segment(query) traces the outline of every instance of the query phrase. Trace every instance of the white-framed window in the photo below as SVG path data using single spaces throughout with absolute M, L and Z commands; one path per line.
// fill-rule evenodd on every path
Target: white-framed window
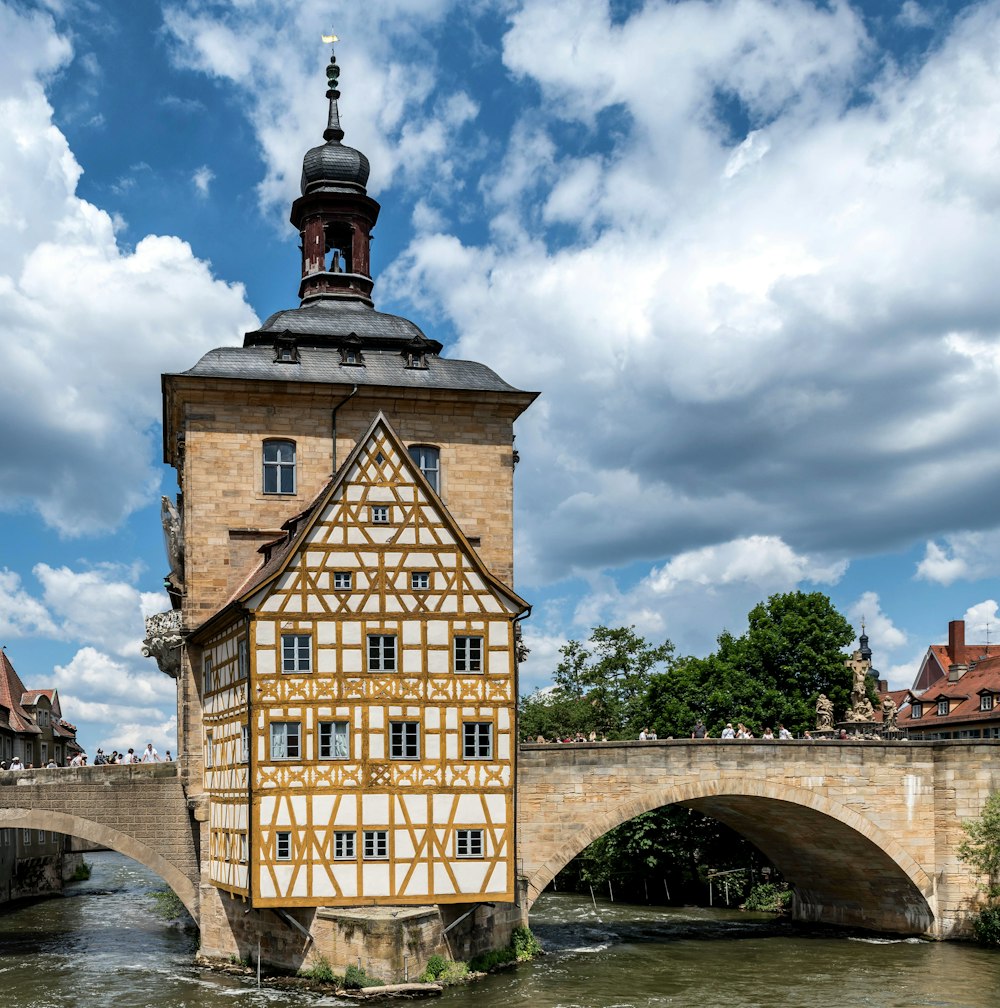
M 45 844 L 45 831 L 40 829 L 37 832 L 37 840 L 39 844 Z
M 993 709 L 994 705 L 994 696 L 991 694 L 985 693 L 980 696 L 980 711 L 989 711 Z
M 296 446 L 292 440 L 266 440 L 263 445 L 263 492 L 270 494 L 294 494 L 296 490 Z
M 356 833 L 353 831 L 334 831 L 334 860 L 354 860 L 356 857 Z
M 211 768 L 214 766 L 214 744 L 212 731 L 206 731 L 205 736 L 204 758 L 205 768 Z
M 312 643 L 311 636 L 307 634 L 289 633 L 281 635 L 282 661 L 282 673 L 306 673 L 311 672 L 312 664 Z
M 438 447 L 427 445 L 413 445 L 408 449 L 411 457 L 436 493 L 440 493 L 440 451 Z
M 31 829 L 23 829 L 23 841 L 25 845 L 30 845 L 31 841 Z
M 463 759 L 491 759 L 493 754 L 493 727 L 492 722 L 463 722 Z
M 454 641 L 454 672 L 459 673 L 481 673 L 483 669 L 483 638 L 479 636 L 455 636 Z
M 389 505 L 370 505 L 370 519 L 373 524 L 389 524 Z
M 353 576 L 351 571 L 335 571 L 333 577 L 333 584 L 334 590 L 343 591 L 352 590 L 353 584 Z
M 410 581 L 411 590 L 427 590 L 429 587 L 429 572 L 411 572 Z
M 384 860 L 388 858 L 388 830 L 366 830 L 363 834 L 363 856 L 365 860 Z
M 247 638 L 240 638 L 238 641 L 238 675 L 240 679 L 247 679 L 249 676 L 249 648 Z
M 369 672 L 395 672 L 397 667 L 396 650 L 396 636 L 392 634 L 368 634 L 367 639 L 368 668 Z
M 484 831 L 480 829 L 458 829 L 456 833 L 456 856 L 462 858 L 482 858 L 484 854 Z
M 275 835 L 275 856 L 276 860 L 281 861 L 291 860 L 291 831 L 277 831 Z
M 941 700 L 937 702 L 937 716 L 945 716 L 949 714 L 950 710 L 950 705 L 948 700 Z
M 345 721 L 333 721 L 329 722 L 319 722 L 319 759 L 348 759 L 350 754 L 349 741 L 349 724 Z
M 415 760 L 420 759 L 419 723 L 411 721 L 392 721 L 390 725 L 390 758 L 396 759 Z
M 241 724 L 240 755 L 240 763 L 246 763 L 249 761 L 250 741 L 250 731 L 249 724 Z
M 211 656 L 205 656 L 203 660 L 203 681 L 204 691 L 206 694 L 214 690 L 215 687 L 213 661 Z
M 45 742 L 40 742 L 40 751 L 41 759 L 40 761 L 43 767 L 48 761 L 48 744 Z
M 911 718 L 921 718 L 923 713 L 923 707 L 922 703 L 913 703 L 911 706 Z
M 37 723 L 39 727 L 46 727 L 49 723 L 49 712 L 42 708 L 37 709 Z
M 247 863 L 248 859 L 248 852 L 249 848 L 248 841 L 248 837 L 246 833 L 241 833 L 239 836 L 239 846 L 240 854 L 239 859 L 241 863 Z
M 280 722 L 272 722 L 270 726 L 270 754 L 272 760 L 296 759 L 300 758 L 300 734 L 301 726 L 299 721 L 284 721 Z

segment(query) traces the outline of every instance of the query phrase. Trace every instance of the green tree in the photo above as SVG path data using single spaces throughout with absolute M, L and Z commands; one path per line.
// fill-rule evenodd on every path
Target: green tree
M 590 729 L 607 734 L 612 739 L 634 738 L 650 717 L 646 704 L 648 691 L 654 675 L 673 661 L 674 647 L 668 640 L 652 647 L 630 627 L 609 628 L 600 626 L 593 628 L 586 646 L 576 641 L 569 641 L 561 650 L 562 659 L 554 673 L 557 695 L 584 701 L 591 709 Z
M 976 937 L 981 943 L 993 946 L 1000 945 L 1000 792 L 995 792 L 987 799 L 980 818 L 963 821 L 962 826 L 966 836 L 958 848 L 959 858 L 975 870 L 984 880 L 980 885 L 987 898 L 987 904 L 973 917 L 973 930 Z

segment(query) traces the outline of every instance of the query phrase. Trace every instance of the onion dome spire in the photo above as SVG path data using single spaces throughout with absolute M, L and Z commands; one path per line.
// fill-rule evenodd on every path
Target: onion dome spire
M 370 245 L 371 235 L 380 209 L 379 204 L 368 196 L 365 188 L 370 172 L 369 162 L 363 153 L 342 143 L 344 132 L 341 126 L 338 102 L 341 96 L 339 88 L 340 68 L 331 44 L 339 40 L 335 35 L 323 36 L 323 41 L 331 43 L 330 61 L 326 68 L 328 111 L 327 126 L 323 134 L 325 143 L 307 151 L 303 159 L 300 196 L 291 207 L 291 221 L 299 231 L 302 239 L 302 279 L 299 291 L 300 299 L 325 298 L 362 301 L 371 305 Z

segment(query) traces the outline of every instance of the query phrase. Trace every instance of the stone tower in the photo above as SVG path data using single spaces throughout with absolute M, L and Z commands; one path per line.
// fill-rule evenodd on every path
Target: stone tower
M 304 156 L 300 196 L 290 210 L 302 249 L 299 306 L 273 314 L 238 347 L 212 349 L 190 371 L 162 376 L 164 457 L 178 472 L 177 504 L 164 501 L 173 612 L 152 618 L 146 648 L 178 682 L 179 761 L 200 833 L 202 947 L 207 953 L 245 955 L 261 938 L 264 960 L 296 966 L 314 949 L 338 964 L 382 954 L 348 936 L 388 929 L 387 947 L 439 950 L 445 920 L 470 919 L 451 939 L 477 932 L 479 947 L 504 939 L 497 904 L 515 921 L 514 807 L 517 625 L 529 608 L 512 590 L 513 423 L 537 395 L 512 388 L 485 365 L 440 356 L 442 345 L 404 318 L 375 311 L 369 251 L 380 205 L 367 194 L 368 158 L 342 142 L 336 60 L 327 67 L 329 114 L 323 142 Z M 384 971 L 398 972 L 398 963 L 386 952 Z M 357 931 L 356 914 L 378 917 Z

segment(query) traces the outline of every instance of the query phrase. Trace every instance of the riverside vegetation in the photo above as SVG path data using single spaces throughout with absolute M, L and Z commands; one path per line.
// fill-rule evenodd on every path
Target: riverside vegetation
M 966 837 L 959 846 L 959 857 L 985 879 L 980 887 L 985 896 L 985 904 L 973 918 L 973 931 L 977 941 L 986 946 L 1000 947 L 1000 791 L 988 797 L 980 818 L 966 821 L 962 824 Z

